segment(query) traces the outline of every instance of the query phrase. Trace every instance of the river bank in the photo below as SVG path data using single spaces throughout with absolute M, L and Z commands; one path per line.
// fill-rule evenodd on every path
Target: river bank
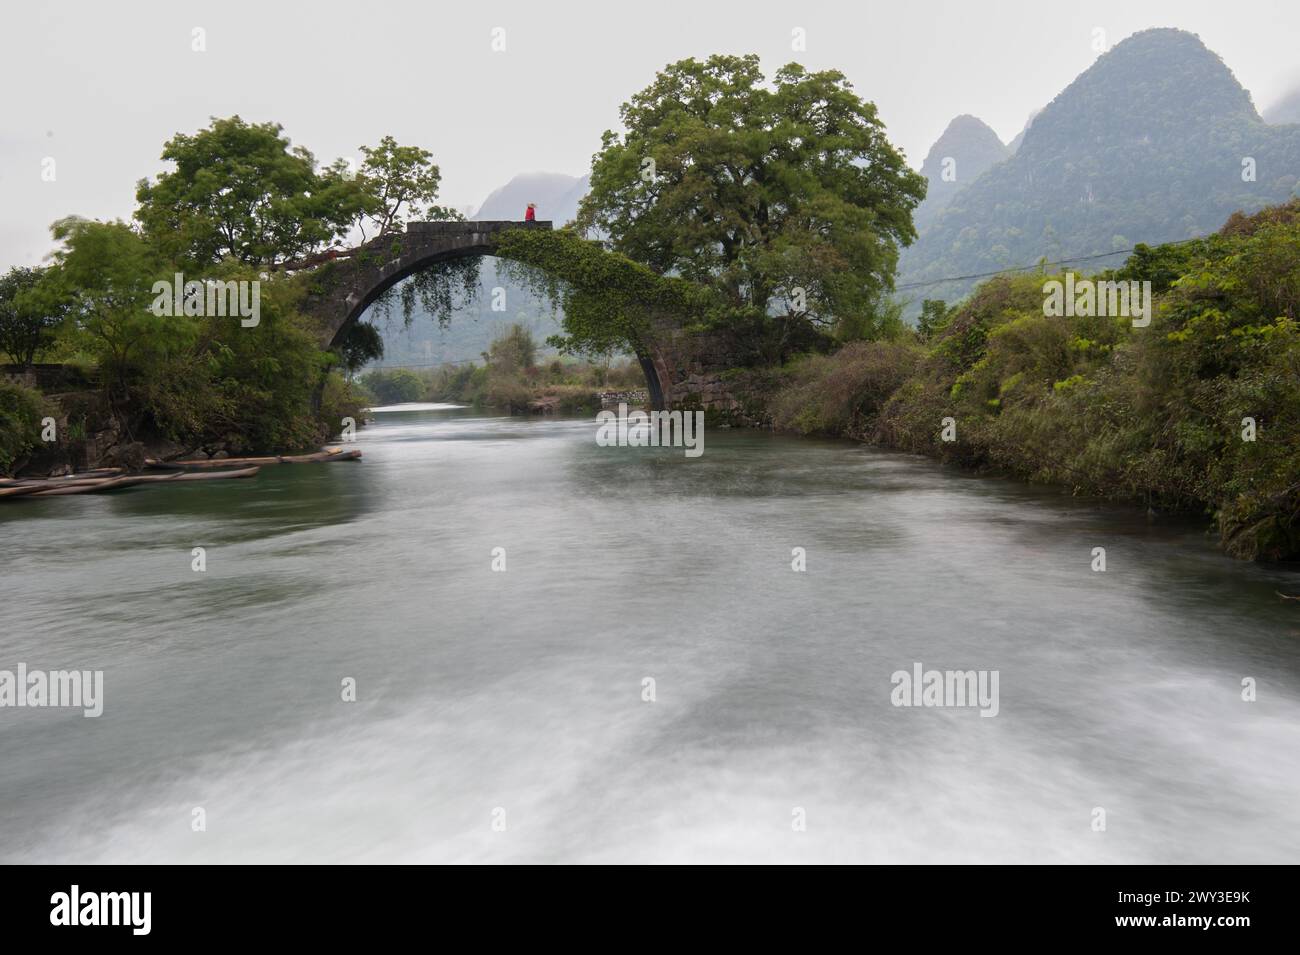
M 1058 276 L 1043 273 L 990 279 L 958 306 L 929 302 L 919 329 L 890 339 L 849 343 L 831 354 L 814 354 L 777 369 L 737 374 L 733 389 L 751 414 L 793 433 L 847 436 L 885 448 L 918 453 L 977 472 L 1001 473 L 1095 497 L 1135 503 L 1152 512 L 1199 515 L 1214 523 L 1225 552 L 1245 559 L 1294 560 L 1300 556 L 1300 208 L 1300 200 L 1250 217 L 1234 217 L 1219 234 L 1177 245 L 1139 249 L 1122 268 L 1094 279 L 1149 282 L 1153 298 L 1149 323 L 1115 314 L 1051 315 L 1044 294 Z

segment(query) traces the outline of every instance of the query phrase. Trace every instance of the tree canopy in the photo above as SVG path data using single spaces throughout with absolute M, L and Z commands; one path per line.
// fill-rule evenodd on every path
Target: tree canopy
M 626 133 L 606 132 L 592 166 L 591 190 L 579 209 L 578 227 L 607 236 L 610 247 L 662 274 L 673 274 L 718 288 L 734 306 L 822 324 L 875 310 L 891 285 L 899 248 L 915 239 L 910 213 L 925 195 L 925 183 L 888 141 L 874 105 L 860 98 L 838 70 L 811 72 L 797 64 L 786 65 L 767 85 L 756 56 L 714 56 L 703 62 L 690 58 L 670 65 L 620 109 Z
M 405 223 L 404 216 L 413 215 L 428 220 L 461 219 L 460 215 L 450 208 L 434 205 L 441 176 L 439 167 L 433 163 L 431 153 L 420 147 L 399 145 L 392 136 L 384 136 L 376 147 L 359 146 L 364 158 L 357 177 L 365 198 L 362 215 L 362 234 L 365 239 L 364 223 L 369 222 L 377 235 L 403 230 Z
M 46 280 L 48 270 L 37 268 L 15 267 L 0 278 L 0 351 L 9 356 L 14 363 L 24 366 L 31 365 L 38 351 L 52 341 L 55 330 L 67 312 L 69 304 L 66 298 L 54 292 L 50 282 Z
M 209 127 L 192 135 L 179 133 L 166 144 L 161 158 L 175 163 L 176 169 L 159 174 L 153 183 L 142 179 L 137 188 L 138 208 L 135 215 L 148 237 L 176 260 L 207 264 L 230 258 L 249 265 L 271 265 L 306 253 L 346 233 L 357 218 L 370 208 L 361 181 L 346 176 L 338 164 L 318 172 L 313 154 L 301 146 L 292 146 L 277 123 L 248 124 L 238 116 L 213 120 Z

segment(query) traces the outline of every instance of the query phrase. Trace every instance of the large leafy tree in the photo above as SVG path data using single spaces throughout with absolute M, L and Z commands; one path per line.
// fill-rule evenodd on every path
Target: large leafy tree
M 861 99 L 839 71 L 810 72 L 795 63 L 779 69 L 770 85 L 760 70 L 758 56 L 714 56 L 703 63 L 691 58 L 670 65 L 620 109 L 625 133 L 606 132 L 593 164 L 590 192 L 581 205 L 577 226 L 606 235 L 613 249 L 664 274 L 671 273 L 716 287 L 738 309 L 757 312 L 778 322 L 823 324 L 877 312 L 892 283 L 899 248 L 916 238 L 910 214 L 925 194 L 925 181 L 888 141 L 874 105 Z
M 138 232 L 122 221 L 101 222 L 72 217 L 57 221 L 50 231 L 61 244 L 46 282 L 52 293 L 71 303 L 69 319 L 76 333 L 84 337 L 106 375 L 105 384 L 110 402 L 125 402 L 136 373 L 156 362 L 165 354 L 188 343 L 190 328 L 188 324 L 156 316 L 151 310 L 153 280 L 168 273 L 168 266 Z
M 172 278 L 177 264 L 164 258 L 138 230 L 120 221 L 100 222 L 69 217 L 54 224 L 53 236 L 61 243 L 42 285 L 50 284 L 52 294 L 62 294 L 73 303 L 63 333 L 76 348 L 95 358 L 107 402 L 127 434 L 160 435 L 187 442 L 218 441 L 233 449 L 304 447 L 323 437 L 311 409 L 312 395 L 328 363 L 311 334 L 298 323 L 294 310 L 296 293 L 291 283 L 275 279 L 261 283 L 259 324 L 247 328 L 235 317 L 156 315 L 153 281 Z M 256 269 L 228 261 L 213 267 L 215 278 L 249 282 L 259 279 Z
M 342 159 L 320 169 L 310 151 L 291 144 L 278 123 L 249 124 L 237 116 L 213 120 L 210 126 L 192 135 L 178 134 L 167 143 L 161 156 L 176 167 L 138 185 L 136 214 L 145 239 L 165 259 L 183 267 L 208 269 L 224 262 L 268 270 L 287 264 L 318 264 L 305 257 L 358 231 L 362 240 L 401 231 L 408 217 L 459 219 L 456 211 L 435 204 L 441 174 L 427 149 L 401 145 L 387 135 L 375 147 L 361 147 L 364 160 L 354 171 Z M 466 260 L 427 270 L 388 292 L 376 303 L 377 311 L 387 317 L 398 303 L 409 323 L 417 302 L 445 323 L 458 303 L 471 296 L 477 285 L 478 261 Z M 382 347 L 372 334 L 349 360 Z
M 365 224 L 369 223 L 375 234 L 380 235 L 403 230 L 405 216 L 416 215 L 432 220 L 459 219 L 459 214 L 449 208 L 435 205 L 441 174 L 428 151 L 420 147 L 399 145 L 392 136 L 384 136 L 376 147 L 359 146 L 364 158 L 358 173 L 358 179 L 366 198 L 362 219 L 362 233 L 365 238 Z
M 367 195 L 361 177 L 345 177 L 337 164 L 319 172 L 311 152 L 291 145 L 277 123 L 250 124 L 235 116 L 214 120 L 209 127 L 192 135 L 178 134 L 166 144 L 161 158 L 175 163 L 175 169 L 138 183 L 136 217 L 150 240 L 174 261 L 210 264 L 229 258 L 248 265 L 268 266 L 303 255 L 347 233 L 357 219 L 376 204 Z
M 49 281 L 44 281 L 47 269 L 15 267 L 0 278 L 0 351 L 8 355 L 12 361 L 21 366 L 31 365 L 38 351 L 52 341 L 55 329 L 67 313 L 70 303 L 66 296 L 57 294 Z

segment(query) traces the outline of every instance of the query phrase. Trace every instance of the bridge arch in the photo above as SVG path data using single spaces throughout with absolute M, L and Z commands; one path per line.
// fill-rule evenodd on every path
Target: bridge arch
M 412 222 L 403 234 L 381 236 L 362 245 L 346 256 L 322 262 L 323 267 L 314 277 L 303 308 L 320 324 L 323 343 L 330 347 L 336 346 L 351 327 L 379 297 L 399 282 L 423 270 L 442 263 L 464 258 L 499 255 L 498 240 L 503 232 L 521 228 L 551 230 L 551 221 L 522 222 L 503 220 L 466 222 Z M 652 406 L 657 409 L 664 408 L 664 390 L 659 369 L 653 357 L 638 350 L 636 356 L 646 378 L 648 393 Z

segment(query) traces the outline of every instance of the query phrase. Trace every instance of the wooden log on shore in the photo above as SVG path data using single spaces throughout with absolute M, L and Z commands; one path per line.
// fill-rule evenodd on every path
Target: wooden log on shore
M 0 488 L 47 484 L 52 482 L 57 483 L 80 483 L 112 477 L 119 476 L 123 473 L 121 468 L 106 468 L 53 477 L 39 478 L 16 478 L 0 479 Z
M 0 488 L 0 498 L 24 496 L 32 494 L 42 489 L 42 485 L 22 485 L 18 486 Z
M 276 457 L 251 457 L 247 458 L 202 459 L 167 462 L 166 468 L 175 467 L 185 469 L 215 469 L 237 467 L 270 465 L 280 463 L 280 459 Z
M 57 479 L 29 479 L 11 482 L 0 486 L 9 489 L 28 487 L 34 487 L 41 488 L 95 483 L 101 481 L 111 479 L 111 475 L 98 478 L 80 478 L 75 480 Z
M 37 497 L 66 495 L 88 493 L 140 484 L 165 482 L 177 479 L 180 474 L 167 474 L 165 475 L 131 475 L 114 478 L 108 478 L 100 481 L 53 488 L 37 491 L 33 496 Z
M 163 474 L 134 474 L 73 481 L 61 481 L 57 480 L 37 481 L 17 487 L 0 488 L 0 497 L 30 496 L 35 497 L 62 496 L 95 492 L 144 484 L 205 480 L 251 478 L 261 470 L 255 467 L 198 472 L 170 472 Z
M 258 467 L 277 464 L 314 463 L 360 459 L 362 455 L 360 450 L 344 450 L 340 448 L 327 448 L 320 451 L 301 455 L 293 455 L 207 459 L 191 459 L 168 462 L 152 460 L 147 463 L 148 467 L 159 470 L 188 469 L 210 469 L 228 467 Z
M 180 473 L 174 478 L 178 481 L 195 481 L 206 480 L 250 478 L 260 472 L 260 467 L 252 467 L 219 471 L 187 472 Z
M 327 447 L 317 452 L 300 455 L 205 459 L 165 462 L 154 459 L 146 460 L 146 467 L 160 473 L 146 474 L 126 474 L 119 468 L 105 468 L 54 478 L 0 479 L 0 497 L 36 497 L 70 495 L 150 483 L 164 482 L 174 480 L 189 481 L 254 477 L 262 466 L 273 464 L 319 463 L 360 459 L 363 453 L 357 449 L 344 450 L 340 447 Z
M 305 455 L 289 456 L 282 456 L 281 461 L 285 463 L 313 463 L 360 459 L 362 451 L 358 450 L 327 449 L 320 452 Z
M 57 489 L 75 489 L 96 487 L 109 481 L 120 479 L 109 476 L 97 478 L 81 478 L 73 480 L 60 478 L 56 479 L 40 479 L 26 480 L 4 488 L 0 488 L 0 496 L 19 496 Z

